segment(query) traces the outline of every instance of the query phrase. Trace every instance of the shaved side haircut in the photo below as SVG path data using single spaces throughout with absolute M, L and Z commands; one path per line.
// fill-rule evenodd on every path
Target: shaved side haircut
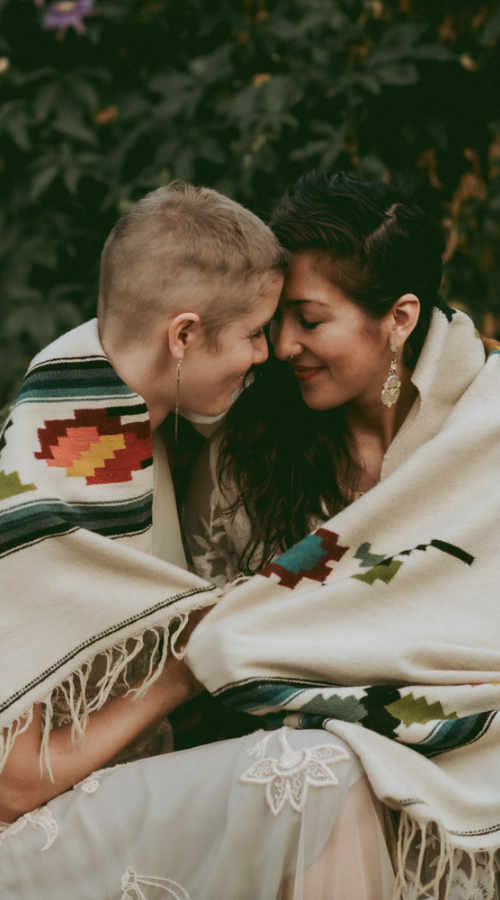
M 216 343 L 217 333 L 240 316 L 250 312 L 252 305 L 275 274 L 284 270 L 288 255 L 266 224 L 243 206 L 211 189 L 175 182 L 149 194 L 123 214 L 109 235 L 102 251 L 98 309 L 98 317 L 101 334 L 109 328 L 123 342 L 145 338 L 161 317 L 189 310 L 199 314 L 208 340 Z

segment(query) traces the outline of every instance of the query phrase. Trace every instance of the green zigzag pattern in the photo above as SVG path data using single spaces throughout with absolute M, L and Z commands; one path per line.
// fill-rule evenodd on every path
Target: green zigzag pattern
M 361 567 L 364 568 L 373 567 L 383 562 L 386 557 L 383 555 L 377 554 L 373 554 L 370 552 L 372 544 L 368 542 L 365 542 L 359 546 L 353 557 L 360 560 Z
M 0 500 L 2 500 L 30 491 L 36 490 L 36 486 L 32 484 L 23 485 L 20 479 L 18 472 L 14 471 L 7 475 L 4 470 L 0 470 Z
M 387 584 L 393 579 L 403 564 L 403 561 L 392 560 L 386 565 L 380 564 L 374 566 L 364 573 L 356 574 L 351 577 L 371 585 L 373 585 L 376 580 L 380 580 Z
M 452 720 L 458 718 L 456 713 L 445 714 L 442 706 L 439 701 L 429 704 L 424 697 L 415 698 L 412 692 L 399 700 L 385 707 L 388 712 L 401 721 L 406 728 L 415 723 L 425 724 L 430 721 L 439 720 Z
M 313 715 L 321 715 L 330 718 L 336 718 L 340 720 L 354 723 L 360 721 L 368 715 L 367 711 L 360 700 L 352 695 L 345 697 L 331 696 L 325 698 L 322 694 L 318 694 L 306 703 L 300 708 L 300 712 Z

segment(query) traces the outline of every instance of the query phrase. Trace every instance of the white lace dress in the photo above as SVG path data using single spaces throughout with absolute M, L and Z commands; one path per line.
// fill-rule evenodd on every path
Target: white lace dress
M 257 732 L 245 737 L 126 764 L 98 772 L 40 809 L 26 815 L 0 834 L 0 897 L 5 900 L 165 900 L 359 900 L 390 900 L 394 878 L 378 810 L 355 755 L 340 739 L 322 731 L 299 731 L 283 728 L 275 732 Z
M 394 877 L 381 823 L 381 806 L 374 800 L 357 758 L 339 738 L 322 731 L 297 731 L 284 728 L 275 732 L 257 732 L 243 737 L 129 762 L 93 774 L 74 788 L 5 828 L 0 825 L 0 900 L 231 900 L 390 900 Z M 162 524 L 169 540 L 154 552 L 183 565 L 182 547 L 172 527 L 173 492 L 167 493 L 155 484 L 155 497 L 167 497 L 165 504 L 154 510 L 156 536 L 161 539 Z M 233 570 L 227 559 L 219 570 L 224 582 L 232 578 Z M 65 722 L 63 708 L 55 726 Z
M 329 884 L 335 886 L 332 894 L 323 886 L 324 893 L 304 893 L 304 897 L 344 897 L 359 898 L 392 896 L 384 893 L 390 881 L 389 851 L 395 864 L 397 854 L 395 828 L 396 819 L 372 795 L 365 775 L 361 775 L 357 783 L 347 791 L 343 807 L 321 857 L 321 872 L 328 872 Z M 236 498 L 236 492 L 226 489 L 223 495 L 217 481 L 217 460 L 220 441 L 216 438 L 205 445 L 192 472 L 183 510 L 184 540 L 190 568 L 202 577 L 220 587 L 241 576 L 240 561 L 251 534 L 249 519 L 241 508 L 231 515 L 225 511 Z M 496 888 L 492 886 L 487 864 L 478 864 L 471 883 L 470 863 L 462 857 L 462 851 L 456 849 L 453 878 L 448 893 L 442 888 L 447 900 L 500 900 L 500 864 L 496 871 Z M 427 838 L 422 883 L 433 881 L 439 856 L 439 841 L 431 833 Z M 425 890 L 417 893 L 410 871 L 419 867 L 419 846 L 410 853 L 407 875 L 408 892 L 403 900 L 430 900 Z M 374 824 L 375 818 L 379 824 L 383 820 L 385 841 L 380 840 L 381 832 Z M 258 548 L 251 566 L 257 569 L 260 561 Z M 310 520 L 311 531 L 321 524 L 320 520 Z M 356 874 L 355 884 L 348 880 L 353 870 Z M 292 894 L 283 896 L 303 896 Z

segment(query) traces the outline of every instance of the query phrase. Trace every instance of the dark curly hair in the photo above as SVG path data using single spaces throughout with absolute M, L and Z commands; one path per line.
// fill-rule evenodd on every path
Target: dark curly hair
M 253 384 L 242 394 L 227 416 L 218 464 L 218 478 L 222 490 L 236 483 L 239 498 L 226 510 L 233 513 L 241 504 L 251 521 L 252 537 L 239 560 L 242 571 L 251 573 L 308 534 L 311 518 L 328 518 L 344 507 L 356 489 L 357 469 L 346 434 L 344 407 L 318 412 L 307 407 L 291 369 L 271 354 L 269 360 L 255 370 Z M 419 322 L 405 344 L 405 362 L 411 369 L 416 363 L 428 330 L 434 306 L 449 314 L 438 293 L 442 274 L 443 235 L 430 218 L 401 188 L 382 182 L 362 182 L 342 173 L 331 175 L 315 171 L 304 176 L 283 196 L 269 223 L 280 242 L 291 254 L 314 253 L 320 272 L 374 320 L 387 316 L 398 297 L 411 292 L 420 299 Z

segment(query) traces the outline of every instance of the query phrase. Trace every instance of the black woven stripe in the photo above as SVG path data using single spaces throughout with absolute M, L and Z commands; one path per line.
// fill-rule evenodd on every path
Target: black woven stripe
M 25 546 L 43 538 L 59 536 L 66 533 L 74 530 L 75 526 L 70 523 L 61 520 L 38 528 L 37 530 L 25 535 L 22 537 L 9 535 L 8 538 L 0 543 L 0 557 L 14 550 L 18 550 Z
M 56 536 L 78 527 L 84 528 L 107 537 L 115 537 L 144 532 L 152 523 L 152 495 L 148 494 L 144 497 L 126 504 L 80 505 L 63 504 L 58 501 L 27 504 L 20 510 L 2 516 L 2 530 L 5 536 L 0 542 L 0 556 L 37 541 L 40 537 Z
M 90 356 L 90 357 L 59 359 L 48 360 L 35 366 L 27 373 L 27 378 L 37 373 L 54 369 L 59 371 L 62 370 L 80 370 L 83 368 L 89 368 L 112 369 L 110 362 L 103 356 Z
M 153 614 L 162 610 L 166 611 L 179 600 L 217 590 L 216 586 L 211 585 L 206 587 L 200 587 L 181 592 L 170 598 L 161 601 L 135 615 L 128 618 L 107 629 L 102 631 L 76 647 L 71 651 L 10 697 L 6 699 L 4 703 L 0 704 L 0 713 L 6 710 L 31 690 L 40 684 L 66 664 L 74 659 L 81 653 L 96 644 L 103 639 L 119 633 L 129 626 L 139 624 Z

